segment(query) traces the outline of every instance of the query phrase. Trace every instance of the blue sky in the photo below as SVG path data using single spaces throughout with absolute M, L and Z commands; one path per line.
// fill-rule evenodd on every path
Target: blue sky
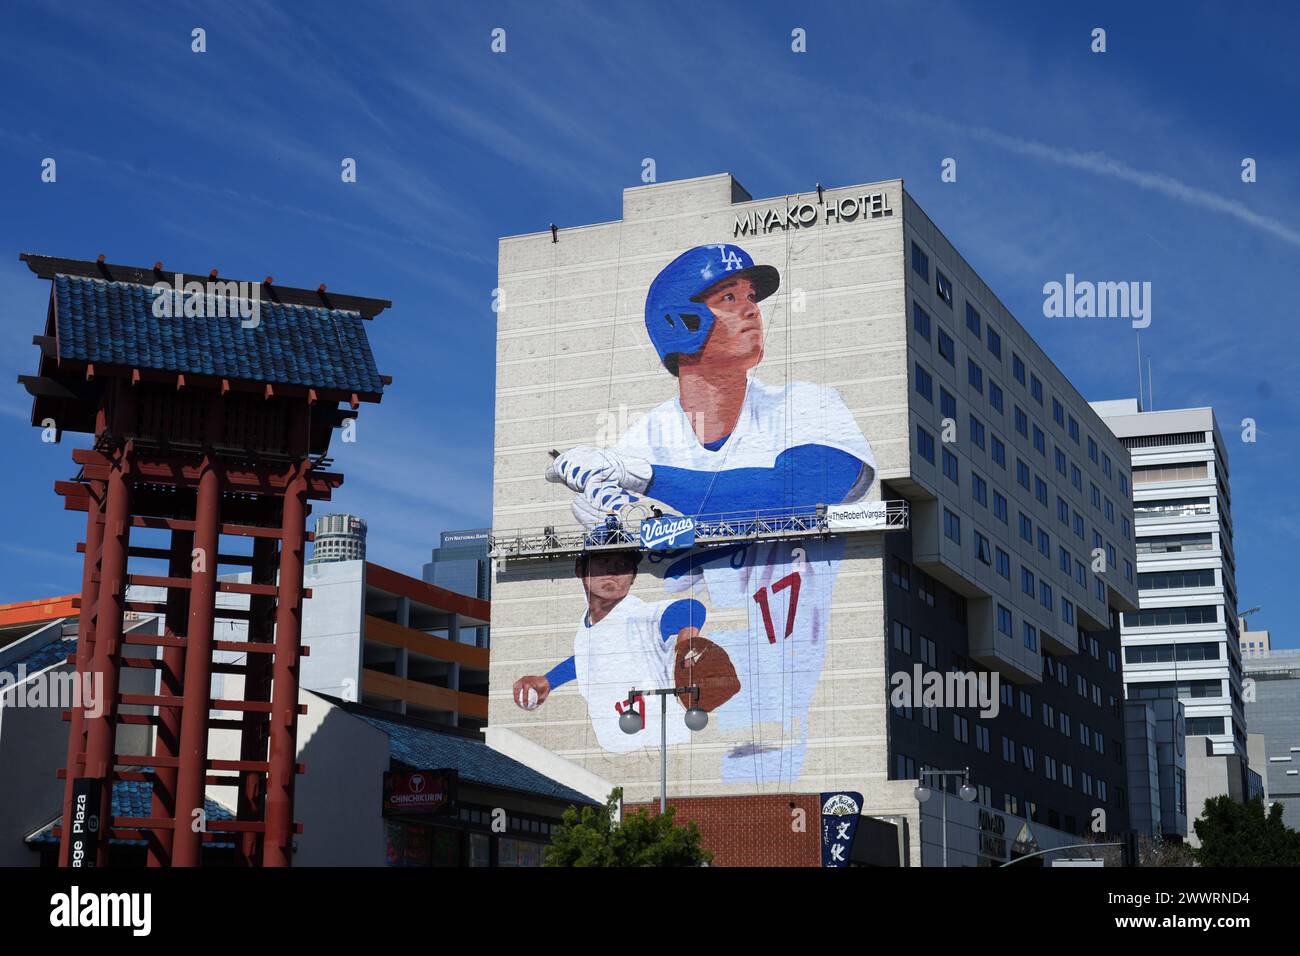
M 1136 392 L 1133 332 L 1126 323 L 1043 319 L 1042 283 L 1065 275 L 1153 282 L 1153 323 L 1142 342 L 1153 359 L 1156 407 L 1213 405 L 1229 445 L 1240 602 L 1265 608 L 1253 621 L 1291 646 L 1300 597 L 1287 572 L 1300 541 L 1300 517 L 1294 504 L 1298 400 L 1291 282 L 1300 271 L 1300 167 L 1293 43 L 1300 15 L 1285 4 L 1050 4 L 1024 3 L 287 4 L 121 5 L 110 18 L 91 5 L 22 3 L 8 7 L 0 48 L 0 302 L 0 436 L 7 466 L 1 478 L 7 532 L 0 541 L 0 602 L 76 591 L 83 519 L 62 511 L 51 483 L 71 476 L 70 447 L 41 444 L 16 374 L 33 372 L 48 288 L 16 260 L 23 251 L 206 271 L 389 298 L 395 305 L 368 327 L 381 370 L 396 377 L 381 406 L 363 408 L 356 446 L 335 446 L 347 480 L 334 505 L 368 517 L 374 559 L 417 574 L 440 530 L 487 525 L 490 515 L 496 237 L 615 218 L 646 157 L 654 157 L 660 181 L 730 171 L 757 197 L 898 177 L 1086 397 L 1126 397 Z M 1242 157 L 1258 160 L 1258 183 L 1241 183 Z M 1108 52 L 1090 53 L 1090 30 L 1106 28 Z M 40 182 L 42 158 L 57 159 L 58 182 Z M 340 182 L 342 158 L 357 159 L 358 182 Z M 507 30 L 507 54 L 489 52 L 494 27 Z M 944 157 L 958 160 L 957 183 L 939 181 Z M 808 53 L 791 53 L 790 31 L 806 29 Z M 207 30 L 207 53 L 190 52 L 192 28 Z M 1239 441 L 1244 417 L 1258 421 L 1257 443 Z

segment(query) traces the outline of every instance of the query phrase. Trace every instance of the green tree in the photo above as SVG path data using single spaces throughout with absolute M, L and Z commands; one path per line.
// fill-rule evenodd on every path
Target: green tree
M 624 815 L 621 824 L 614 821 L 623 792 L 616 787 L 603 807 L 585 807 L 580 811 L 571 806 L 564 812 L 561 823 L 552 833 L 552 844 L 545 849 L 544 865 L 555 867 L 664 867 L 697 866 L 712 861 L 712 854 L 701 847 L 699 830 L 694 822 L 678 826 L 674 821 L 674 808 L 670 805 L 664 815 L 652 815 L 647 809 Z
M 1261 796 L 1242 805 L 1226 795 L 1207 799 L 1201 819 L 1195 821 L 1194 828 L 1202 846 L 1193 850 L 1197 862 L 1203 866 L 1223 867 L 1240 866 L 1300 866 L 1300 833 L 1287 827 L 1282 820 L 1282 806 L 1275 803 L 1266 811 Z

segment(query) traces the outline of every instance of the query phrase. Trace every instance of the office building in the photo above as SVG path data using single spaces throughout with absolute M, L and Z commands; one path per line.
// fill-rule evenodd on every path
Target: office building
M 423 566 L 423 580 L 439 587 L 485 601 L 491 600 L 491 563 L 488 553 L 489 528 L 441 532 L 440 547 L 432 550 L 431 561 Z M 486 648 L 490 646 L 490 627 L 480 627 L 461 638 L 473 642 L 477 647 Z
M 367 524 L 363 519 L 347 514 L 327 514 L 319 517 L 316 522 L 312 555 L 308 563 L 315 564 L 326 562 L 365 560 Z
M 1239 644 L 1243 661 L 1247 658 L 1254 656 L 1268 656 L 1271 652 L 1271 642 L 1269 630 L 1250 631 L 1246 624 L 1245 615 L 1238 618 L 1239 636 Z
M 1245 697 L 1245 714 L 1251 737 L 1260 734 L 1264 743 L 1263 760 L 1252 759 L 1252 766 L 1264 776 L 1268 799 L 1283 805 L 1283 819 L 1287 826 L 1300 831 L 1300 649 L 1274 650 L 1246 655 L 1244 666 L 1247 690 Z
M 1246 726 L 1241 696 L 1242 678 L 1227 450 L 1211 408 L 1141 412 L 1136 399 L 1094 403 L 1094 407 L 1131 453 L 1140 609 L 1125 613 L 1122 622 L 1127 696 L 1132 700 L 1159 694 L 1172 687 L 1185 705 L 1188 736 L 1208 736 L 1214 754 L 1247 758 Z
M 896 180 L 754 200 L 729 174 L 625 189 L 620 220 L 501 239 L 498 281 L 510 306 L 498 314 L 490 733 L 512 734 L 624 787 L 630 802 L 650 802 L 658 792 L 658 738 L 667 732 L 669 794 L 683 800 L 759 800 L 778 808 L 824 792 L 862 795 L 862 814 L 890 822 L 911 865 L 942 861 L 941 800 L 978 836 L 950 847 L 949 865 L 992 865 L 1072 841 L 1103 811 L 1109 833 L 1128 829 L 1118 614 L 1138 609 L 1128 456 L 1124 446 Z M 677 709 L 661 729 L 659 698 L 628 697 L 628 687 L 662 687 L 698 634 L 718 662 L 707 728 L 682 731 Z M 918 673 L 999 680 L 990 708 L 953 697 L 890 703 L 894 677 Z M 974 802 L 941 791 L 921 808 L 913 791 L 926 770 L 969 767 Z M 627 736 L 618 716 L 631 707 L 644 729 Z

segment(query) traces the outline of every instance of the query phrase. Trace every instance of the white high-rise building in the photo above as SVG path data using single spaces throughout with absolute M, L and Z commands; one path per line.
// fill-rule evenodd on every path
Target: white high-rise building
M 1126 696 L 1134 700 L 1174 693 L 1185 703 L 1187 736 L 1207 736 L 1214 755 L 1246 756 L 1247 746 L 1244 710 L 1227 453 L 1211 407 L 1142 412 L 1136 399 L 1092 403 L 1093 407 L 1131 453 L 1140 610 L 1121 616 Z

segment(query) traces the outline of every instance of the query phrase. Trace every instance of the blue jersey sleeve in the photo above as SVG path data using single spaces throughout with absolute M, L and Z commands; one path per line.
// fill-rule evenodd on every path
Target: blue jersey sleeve
M 574 658 L 570 657 L 553 667 L 545 676 L 552 690 L 576 678 L 576 670 Z
M 806 444 L 782 451 L 771 468 L 749 467 L 712 472 L 657 465 L 646 494 L 667 504 L 685 516 L 754 510 L 809 509 L 820 503 L 840 504 L 856 483 L 863 469 L 871 467 L 847 452 L 826 445 Z
M 666 609 L 660 619 L 659 628 L 662 640 L 666 641 L 686 627 L 702 628 L 706 615 L 706 610 L 702 603 L 693 599 L 683 599 L 674 602 Z

